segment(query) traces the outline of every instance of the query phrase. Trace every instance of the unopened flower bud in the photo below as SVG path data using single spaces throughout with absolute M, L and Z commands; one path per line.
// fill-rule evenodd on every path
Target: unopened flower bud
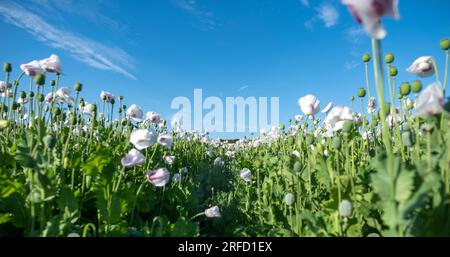
M 51 80 L 50 83 L 51 86 L 55 86 L 56 85 L 56 81 L 55 80 Z
M 333 138 L 332 143 L 333 148 L 339 151 L 341 149 L 342 143 L 341 138 L 337 136 Z
M 119 96 L 119 100 L 121 101 L 125 98 L 123 96 Z
M 284 198 L 284 202 L 286 205 L 291 206 L 295 201 L 295 197 L 293 193 L 287 193 Z
M 342 130 L 345 132 L 350 132 L 353 128 L 353 121 L 349 120 L 346 120 L 343 124 Z
M 406 147 L 410 147 L 414 145 L 415 143 L 415 137 L 414 137 L 412 132 L 407 130 L 402 133 L 402 139 L 403 143 Z
M 354 96 L 351 96 L 350 98 L 350 102 L 351 100 L 353 103 L 354 99 Z
M 20 98 L 24 99 L 25 97 L 26 99 L 26 92 L 25 91 L 21 91 L 20 94 Z
M 39 102 L 43 102 L 45 98 L 45 96 L 44 95 L 40 93 L 41 94 L 38 94 L 37 98 Z
M 56 144 L 57 140 L 55 136 L 48 134 L 50 135 L 46 135 L 43 139 L 44 144 L 47 148 L 52 149 L 53 149 Z
M 339 205 L 339 213 L 341 217 L 350 217 L 352 214 L 352 207 L 353 207 L 351 202 L 347 200 L 342 200 Z
M 32 90 L 29 94 L 29 97 L 32 98 L 33 98 L 35 94 L 34 93 Z

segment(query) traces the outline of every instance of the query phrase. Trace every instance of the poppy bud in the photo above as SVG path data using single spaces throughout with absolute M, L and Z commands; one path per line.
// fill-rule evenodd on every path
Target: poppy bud
M 404 131 L 402 134 L 402 140 L 404 145 L 408 147 L 410 147 L 414 145 L 415 143 L 415 137 L 414 137 L 412 132 L 408 131 Z
M 39 102 L 43 102 L 45 98 L 43 94 L 40 93 L 40 95 L 39 93 L 37 98 Z
M 56 81 L 55 80 L 51 80 L 50 83 L 50 84 L 52 87 L 56 85 Z
M 41 86 L 45 84 L 45 74 L 41 73 L 42 74 L 37 74 L 35 77 L 35 82 L 36 84 Z
M 113 97 L 110 101 L 110 102 L 113 106 L 115 103 L 115 99 Z
M 33 98 L 35 94 L 34 93 L 32 90 L 29 94 L 29 97 L 32 98 Z
M 342 200 L 339 205 L 339 212 L 340 216 L 345 217 L 350 217 L 352 214 L 352 203 L 350 201 L 346 200 Z
M 122 113 L 122 109 L 120 108 L 118 108 L 118 112 L 119 114 Z
M 69 164 L 69 158 L 67 157 L 65 157 L 63 163 L 63 168 L 66 169 L 68 168 Z
M 125 98 L 123 96 L 119 96 L 119 100 L 121 101 Z
M 361 88 L 358 89 L 358 97 L 362 98 L 365 97 L 366 93 L 366 90 L 365 89 L 361 87 Z
M 372 59 L 371 58 L 370 54 L 366 53 L 365 53 L 362 58 L 363 62 L 367 63 L 368 62 Z
M 75 82 L 74 88 L 76 92 L 78 92 L 82 91 L 82 84 L 78 82 L 76 84 Z
M 353 103 L 354 99 L 354 96 L 351 96 L 350 98 L 350 102 L 351 100 Z
M 393 62 L 395 58 L 394 57 L 393 53 L 389 53 L 385 55 L 385 62 L 389 64 Z
M 397 76 L 398 74 L 398 70 L 395 66 L 391 66 L 389 70 L 390 76 L 393 77 Z
M 341 138 L 339 137 L 334 137 L 332 141 L 332 147 L 335 149 L 339 151 L 340 150 L 342 145 Z
M 6 62 L 5 64 L 4 62 L 4 70 L 7 74 L 8 73 L 12 72 L 12 67 L 11 63 Z
M 440 45 L 441 49 L 446 50 L 444 51 L 448 51 L 450 48 L 450 41 L 447 37 L 446 39 L 441 40 Z
M 12 106 L 12 110 L 15 110 L 13 111 L 17 110 L 18 106 L 18 103 L 17 102 L 13 102 L 11 108 Z
M 9 121 L 7 120 L 0 120 L 0 129 L 4 129 L 8 127 L 9 125 Z
M 43 138 L 44 144 L 47 148 L 52 149 L 53 149 L 56 144 L 57 141 L 55 136 L 48 134 L 50 135 L 47 135 Z
M 419 80 L 415 80 L 412 84 L 411 90 L 413 91 L 411 92 L 418 93 L 422 90 L 422 82 Z
M 391 106 L 391 104 L 387 102 L 388 103 L 384 103 L 384 105 L 382 107 L 384 111 L 385 115 L 389 115 Z
M 289 193 L 285 195 L 284 199 L 284 203 L 289 206 L 290 206 L 294 203 L 295 199 L 295 198 L 294 194 L 290 193 Z
M 96 104 L 92 104 L 92 111 L 95 112 L 97 111 L 97 105 Z
M 26 99 L 26 92 L 25 91 L 21 91 L 20 94 L 20 98 L 24 99 L 25 97 Z
M 55 107 L 53 109 L 53 113 L 57 116 L 59 116 L 61 114 L 61 110 L 59 108 Z
M 401 100 L 403 97 L 404 96 L 400 93 L 397 94 L 397 99 Z
M 350 132 L 353 128 L 353 121 L 349 120 L 346 120 L 343 124 L 342 130 L 345 132 Z
M 293 167 L 293 171 L 297 173 L 301 172 L 302 168 L 302 167 L 301 163 L 297 161 L 297 162 L 294 163 Z
M 400 89 L 400 93 L 404 96 L 410 95 L 409 94 L 411 91 L 411 87 L 409 83 L 408 82 L 404 82 L 401 86 Z

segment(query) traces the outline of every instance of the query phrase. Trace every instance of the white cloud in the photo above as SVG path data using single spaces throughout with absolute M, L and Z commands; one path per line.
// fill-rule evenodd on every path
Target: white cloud
M 242 91 L 250 87 L 247 85 L 245 85 L 241 87 L 238 89 L 238 91 Z
M 339 18 L 339 14 L 336 8 L 333 6 L 329 4 L 324 4 L 317 8 L 318 16 L 318 18 L 323 21 L 324 25 L 329 28 L 335 26 L 338 22 Z
M 114 71 L 132 79 L 136 79 L 131 73 L 127 71 L 125 67 L 131 67 L 131 59 L 127 53 L 120 48 L 107 46 L 95 41 L 82 36 L 78 36 L 68 31 L 56 27 L 48 23 L 41 17 L 29 11 L 23 7 L 11 1 L 0 2 L 0 15 L 4 17 L 5 21 L 18 27 L 23 29 L 32 35 L 38 40 L 54 48 L 66 51 L 73 57 L 80 61 L 98 69 Z
M 317 22 L 321 21 L 324 25 L 326 28 L 330 28 L 338 24 L 340 15 L 339 14 L 338 10 L 332 5 L 327 3 L 325 3 L 319 6 L 320 7 L 315 8 L 316 12 L 315 16 L 314 16 L 305 22 L 304 24 L 307 29 L 312 30 L 314 29 L 314 24 Z
M 344 64 L 344 68 L 347 70 L 351 70 L 357 68 L 360 64 L 360 62 L 354 61 L 355 60 L 347 62 Z
M 361 40 L 366 34 L 365 30 L 361 27 L 351 27 L 344 31 L 349 41 L 355 44 L 357 44 L 361 42 Z

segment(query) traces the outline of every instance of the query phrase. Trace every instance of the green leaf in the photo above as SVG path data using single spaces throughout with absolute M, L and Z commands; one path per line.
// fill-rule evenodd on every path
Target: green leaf
M 174 225 L 174 230 L 173 228 L 172 236 L 177 237 L 194 237 L 199 235 L 199 227 L 197 222 L 194 222 L 190 221 L 184 217 L 179 217 L 177 221 Z

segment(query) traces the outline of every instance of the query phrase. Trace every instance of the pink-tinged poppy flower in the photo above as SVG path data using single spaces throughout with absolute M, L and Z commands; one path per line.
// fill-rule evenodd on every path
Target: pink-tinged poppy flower
M 21 70 L 27 75 L 31 77 L 33 77 L 39 74 L 44 73 L 45 70 L 42 67 L 39 61 L 35 60 L 30 62 L 29 63 L 20 65 Z
M 160 134 L 157 140 L 160 145 L 170 148 L 172 146 L 173 140 L 172 136 L 171 136 L 167 134 L 161 134 L 161 136 Z
M 168 165 L 172 165 L 175 160 L 175 156 L 165 155 L 167 156 L 163 156 L 163 161 Z
M 325 119 L 324 122 L 326 128 L 331 131 L 334 132 L 338 131 L 343 128 L 343 125 L 346 120 L 353 120 L 353 113 L 351 109 L 347 107 L 343 106 L 337 106 L 333 108 L 332 108 Z
M 298 101 L 298 103 L 303 113 L 308 116 L 311 116 L 319 112 L 320 106 L 320 101 L 313 95 L 307 95 L 303 97 L 301 97 Z
M 123 166 L 129 168 L 129 167 L 133 167 L 141 164 L 145 162 L 146 159 L 144 155 L 134 148 L 130 150 L 126 156 L 121 159 L 121 162 Z
M 371 97 L 368 102 L 368 113 L 374 113 L 376 109 L 376 99 L 373 97 Z
M 416 115 L 421 116 L 431 116 L 440 113 L 445 102 L 444 100 L 444 96 L 439 83 L 433 83 L 420 93 L 415 103 Z
M 342 0 L 343 4 L 347 5 L 350 11 L 358 23 L 361 24 L 370 36 L 377 39 L 383 39 L 387 33 L 381 24 L 381 18 L 384 16 L 389 16 L 398 19 L 400 16 L 398 10 L 398 0 Z
M 247 168 L 245 168 L 240 171 L 240 178 L 246 182 L 250 182 L 252 180 L 252 176 L 251 171 Z
M 130 142 L 137 148 L 135 149 L 141 150 L 147 148 L 151 146 L 156 142 L 157 138 L 157 137 L 153 132 L 146 129 L 136 129 L 138 130 L 133 130 L 130 135 Z
M 328 113 L 331 109 L 333 107 L 333 103 L 331 102 L 329 102 L 325 108 L 320 112 L 324 113 Z
M 50 57 L 39 61 L 40 64 L 42 68 L 43 69 L 47 72 L 54 73 L 61 73 L 61 64 L 60 60 L 57 55 L 52 54 Z
M 128 108 L 126 112 L 126 115 L 132 119 L 137 122 L 141 122 L 143 117 L 143 112 L 140 107 L 134 104 Z
M 104 101 L 109 103 L 115 99 L 115 97 L 112 93 L 105 91 L 101 91 L 101 92 L 100 96 L 103 101 L 104 99 Z
M 423 56 L 416 59 L 407 70 L 407 72 L 417 75 L 421 77 L 426 77 L 431 76 L 435 73 L 433 57 L 429 56 Z
M 221 216 L 221 214 L 218 206 L 214 206 L 210 208 L 205 210 L 204 213 L 206 217 L 211 218 L 220 218 Z
M 165 168 L 161 168 L 148 172 L 147 176 L 147 180 L 152 184 L 157 187 L 162 187 L 166 185 L 169 181 L 170 177 L 170 175 L 169 171 Z
M 146 115 L 146 119 L 151 123 L 156 124 L 160 122 L 161 118 L 160 114 L 159 114 L 155 112 L 147 112 Z

